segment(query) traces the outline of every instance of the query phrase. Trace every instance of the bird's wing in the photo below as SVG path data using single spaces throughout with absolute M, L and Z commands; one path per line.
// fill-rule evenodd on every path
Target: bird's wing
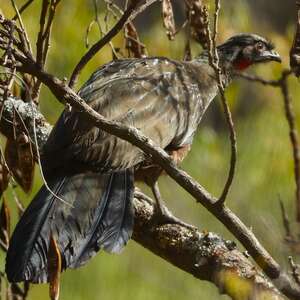
M 191 80 L 186 73 L 185 65 L 166 59 L 150 58 L 152 59 L 129 60 L 131 59 L 117 61 L 106 65 L 94 73 L 88 81 L 79 92 L 80 96 L 94 109 L 106 118 L 136 127 L 149 137 L 158 145 L 163 148 L 167 147 L 174 139 L 183 137 L 189 129 L 188 119 L 194 113 L 197 92 L 191 90 Z M 143 154 L 140 149 L 95 127 L 85 114 L 73 110 L 69 111 L 65 110 L 56 125 L 44 149 L 44 162 L 51 168 L 60 167 L 67 164 L 71 161 L 74 168 L 84 167 L 93 168 L 104 171 L 109 170 L 123 169 L 134 165 L 143 160 Z M 194 128 L 198 124 L 192 124 Z

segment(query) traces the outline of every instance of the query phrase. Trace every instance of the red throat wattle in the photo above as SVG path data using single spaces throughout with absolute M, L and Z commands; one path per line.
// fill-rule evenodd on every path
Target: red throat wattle
M 235 69 L 240 70 L 240 71 L 245 69 L 249 67 L 251 65 L 251 61 L 247 59 L 238 59 L 238 60 L 234 62 L 234 65 Z

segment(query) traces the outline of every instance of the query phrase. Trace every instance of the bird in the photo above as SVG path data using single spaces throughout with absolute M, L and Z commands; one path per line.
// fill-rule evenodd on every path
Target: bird
M 101 249 L 111 253 L 120 253 L 132 236 L 134 221 L 133 199 L 135 181 L 142 180 L 152 187 L 157 203 L 157 210 L 169 220 L 173 221 L 161 202 L 157 181 L 161 171 L 141 149 L 96 127 L 86 114 L 71 107 L 66 107 L 59 118 L 41 152 L 41 164 L 46 182 L 32 200 L 17 224 L 11 238 L 6 259 L 6 274 L 10 282 L 26 281 L 36 283 L 49 282 L 49 260 L 48 256 L 50 237 L 55 239 L 61 258 L 61 269 L 81 267 Z M 96 70 L 78 92 L 79 96 L 96 111 L 106 118 L 129 126 L 133 126 L 170 154 L 177 163 L 181 162 L 191 147 L 196 130 L 207 108 L 218 93 L 218 84 L 215 71 L 209 64 L 208 51 L 204 52 L 190 61 L 178 61 L 163 57 L 149 57 L 114 60 Z M 276 52 L 272 43 L 259 35 L 248 33 L 242 33 L 233 36 L 217 47 L 217 51 L 224 84 L 228 86 L 232 80 L 234 72 L 243 70 L 255 64 L 273 61 L 280 62 L 280 55 Z

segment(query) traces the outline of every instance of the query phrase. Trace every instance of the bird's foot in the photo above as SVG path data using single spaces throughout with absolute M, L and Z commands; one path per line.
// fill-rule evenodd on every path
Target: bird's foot
M 198 229 L 194 226 L 190 224 L 186 223 L 173 215 L 168 208 L 164 205 L 165 206 L 156 206 L 155 208 L 155 212 L 154 221 L 155 225 L 175 224 L 179 225 L 192 230 L 196 230 Z

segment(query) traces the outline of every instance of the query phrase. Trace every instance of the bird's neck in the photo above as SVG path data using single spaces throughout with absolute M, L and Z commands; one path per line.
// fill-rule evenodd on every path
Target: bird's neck
M 224 58 L 220 52 L 219 53 L 219 67 L 221 68 L 222 72 L 223 83 L 225 84 L 225 87 L 229 85 L 231 82 L 233 77 L 234 71 L 234 66 Z M 208 51 L 203 51 L 200 55 L 193 60 L 196 62 L 201 63 L 210 64 L 209 60 L 209 56 Z

